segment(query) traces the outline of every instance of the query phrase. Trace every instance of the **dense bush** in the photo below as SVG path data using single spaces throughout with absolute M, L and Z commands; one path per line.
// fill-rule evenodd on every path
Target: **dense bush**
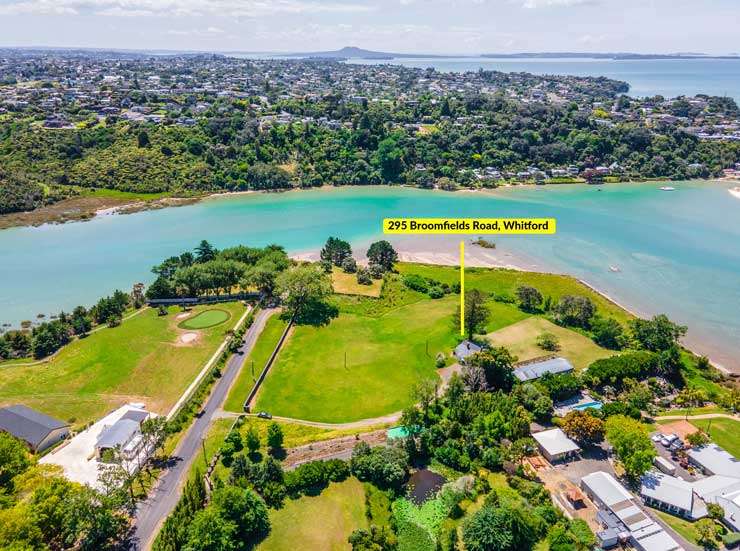
M 590 387 L 600 387 L 604 385 L 609 385 L 620 389 L 627 378 L 641 380 L 655 373 L 659 366 L 659 355 L 646 351 L 636 351 L 597 360 L 590 365 L 582 376 Z

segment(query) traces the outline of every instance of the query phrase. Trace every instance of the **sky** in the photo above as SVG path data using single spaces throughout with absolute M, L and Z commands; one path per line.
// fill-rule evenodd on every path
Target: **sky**
M 331 50 L 352 46 L 388 52 L 453 54 L 504 53 L 534 51 L 625 52 L 652 53 L 697 52 L 723 54 L 740 52 L 737 25 L 740 14 L 740 0 L 0 0 L 0 46 L 45 46 L 132 49 L 267 52 L 297 52 Z

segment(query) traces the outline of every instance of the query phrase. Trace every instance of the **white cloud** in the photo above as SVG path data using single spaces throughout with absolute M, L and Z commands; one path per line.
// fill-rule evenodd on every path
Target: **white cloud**
M 522 8 L 533 9 L 545 7 L 569 7 L 583 5 L 594 4 L 598 2 L 595 0 L 524 0 L 522 3 Z
M 10 2 L 0 5 L 0 15 L 71 15 L 84 14 L 116 17 L 175 16 L 199 16 L 258 17 L 281 14 L 326 13 L 351 13 L 373 11 L 374 7 L 362 4 L 337 0 L 328 2 L 320 0 L 10 0 Z

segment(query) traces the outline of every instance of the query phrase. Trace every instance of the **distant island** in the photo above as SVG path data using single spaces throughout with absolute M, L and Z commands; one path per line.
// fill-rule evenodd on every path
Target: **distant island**
M 398 53 L 375 51 L 352 46 L 346 46 L 337 50 L 280 54 L 286 57 L 332 59 L 360 59 L 385 60 L 411 58 L 439 59 L 454 58 L 474 58 L 478 57 L 489 58 L 520 59 L 534 58 L 549 59 L 574 59 L 578 58 L 620 60 L 688 59 L 740 59 L 737 54 L 719 55 L 710 55 L 702 53 L 688 52 L 683 52 L 663 54 L 645 54 L 625 52 L 531 52 L 509 53 L 490 53 L 461 55 L 417 53 Z

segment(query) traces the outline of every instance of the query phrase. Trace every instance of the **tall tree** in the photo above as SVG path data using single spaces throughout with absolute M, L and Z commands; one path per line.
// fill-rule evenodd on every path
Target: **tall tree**
M 483 371 L 485 375 L 487 386 L 492 389 L 499 389 L 508 392 L 512 388 L 514 381 L 513 367 L 517 359 L 504 347 L 497 347 L 471 355 L 467 359 L 467 363 L 474 367 L 480 367 Z
M 472 339 L 477 331 L 482 330 L 489 319 L 490 315 L 490 311 L 486 303 L 486 295 L 481 291 L 476 288 L 466 292 L 464 298 L 464 328 L 469 339 Z M 455 320 L 456 326 L 460 326 L 460 314 L 459 309 L 455 311 Z
M 195 248 L 196 254 L 196 261 L 199 263 L 203 263 L 208 262 L 215 259 L 216 255 L 218 251 L 206 240 L 202 240 L 199 245 Z
M 370 263 L 380 266 L 386 271 L 391 271 L 394 265 L 398 260 L 398 254 L 389 242 L 385 240 L 381 240 L 371 244 L 367 252 L 367 257 Z
M 286 311 L 300 321 L 306 320 L 312 309 L 316 310 L 332 292 L 332 283 L 320 266 L 311 264 L 303 264 L 285 271 L 277 278 L 276 285 Z

